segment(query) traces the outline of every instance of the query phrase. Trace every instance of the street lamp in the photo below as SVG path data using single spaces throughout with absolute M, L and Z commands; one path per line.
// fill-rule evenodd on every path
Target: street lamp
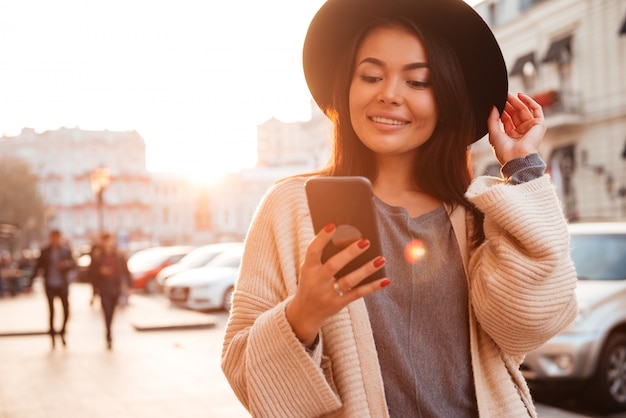
M 98 219 L 98 230 L 100 236 L 103 232 L 103 196 L 104 190 L 108 187 L 110 183 L 111 177 L 109 169 L 101 167 L 94 171 L 91 175 L 91 185 L 92 189 L 95 194 L 97 199 Z
M 55 207 L 51 206 L 46 206 L 44 210 L 44 220 L 47 233 L 48 232 L 50 232 L 52 228 L 52 223 L 56 215 Z

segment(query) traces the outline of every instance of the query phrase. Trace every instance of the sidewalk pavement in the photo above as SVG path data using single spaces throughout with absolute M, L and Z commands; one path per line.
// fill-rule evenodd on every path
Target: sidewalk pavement
M 41 284 L 36 284 L 32 293 L 0 298 L 0 418 L 187 418 L 214 417 L 239 418 L 250 417 L 235 397 L 220 368 L 221 343 L 228 313 L 220 312 L 209 315 L 172 307 L 163 297 L 132 294 L 127 306 L 117 309 L 113 324 L 113 351 L 105 348 L 104 323 L 98 300 L 90 307 L 91 287 L 86 284 L 77 283 L 70 286 L 70 317 L 67 328 L 67 348 L 58 341 L 54 350 L 47 332 L 47 303 Z M 539 418 L 580 418 L 585 416 L 538 404 Z M 58 302 L 56 320 L 61 321 L 61 308 Z
M 215 326 L 216 322 L 213 316 L 197 312 L 172 307 L 167 300 L 157 295 L 153 297 L 140 294 L 133 294 L 129 305 L 120 309 L 125 309 L 132 326 L 138 331 L 153 331 L 173 329 L 184 329 L 207 328 Z M 47 335 L 48 321 L 47 302 L 41 284 L 36 282 L 32 294 L 20 294 L 16 297 L 7 296 L 0 300 L 0 331 L 0 336 Z M 74 301 L 80 301 L 82 307 L 84 301 L 88 302 L 91 295 L 91 286 L 81 283 L 71 284 L 70 309 L 70 315 L 73 314 Z M 55 311 L 55 322 L 59 324 L 62 317 L 62 309 L 57 298 L 58 307 Z M 96 298 L 95 309 L 100 309 L 98 297 Z
M 104 320 L 98 300 L 90 307 L 91 288 L 88 284 L 77 283 L 70 285 L 70 318 L 67 326 L 66 347 L 58 340 L 54 350 L 47 332 L 48 324 L 47 302 L 41 285 L 37 284 L 32 293 L 0 298 L 0 418 L 145 418 L 250 417 L 235 397 L 220 368 L 221 345 L 227 313 L 205 314 L 172 307 L 162 296 L 131 295 L 128 305 L 117 310 L 113 322 L 113 350 L 106 350 Z M 58 299 L 55 322 L 60 323 L 62 316 Z

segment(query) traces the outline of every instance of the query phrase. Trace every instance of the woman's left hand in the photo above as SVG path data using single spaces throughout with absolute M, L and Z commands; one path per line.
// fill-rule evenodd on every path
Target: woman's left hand
M 497 159 L 503 165 L 516 158 L 522 158 L 537 151 L 546 131 L 546 124 L 542 108 L 537 102 L 527 95 L 520 93 L 516 96 L 509 92 L 502 117 L 498 115 L 498 110 L 494 107 L 488 119 L 489 139 Z

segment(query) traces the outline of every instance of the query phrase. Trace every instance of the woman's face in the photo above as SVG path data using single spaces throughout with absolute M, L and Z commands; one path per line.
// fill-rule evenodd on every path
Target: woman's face
M 436 126 L 438 118 L 435 100 L 430 81 L 430 71 L 425 49 L 419 37 L 402 27 L 380 27 L 372 30 L 366 36 L 357 50 L 349 95 L 350 119 L 355 132 L 364 145 L 377 154 L 389 156 L 411 154 L 430 138 Z

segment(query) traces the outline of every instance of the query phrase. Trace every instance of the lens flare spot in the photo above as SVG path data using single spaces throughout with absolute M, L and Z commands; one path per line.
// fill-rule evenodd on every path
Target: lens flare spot
M 412 264 L 416 263 L 420 261 L 425 257 L 426 251 L 423 242 L 420 240 L 413 240 L 409 242 L 405 248 L 404 254 L 405 258 L 408 262 Z

